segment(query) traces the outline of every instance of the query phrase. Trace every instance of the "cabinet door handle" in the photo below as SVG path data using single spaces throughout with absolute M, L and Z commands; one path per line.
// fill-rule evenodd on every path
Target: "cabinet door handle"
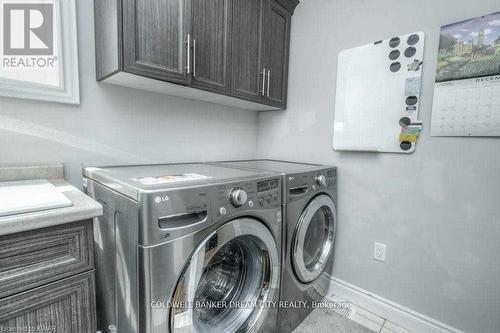
M 197 40 L 193 39 L 193 77 L 197 76 L 196 75 L 196 41 Z
M 268 70 L 267 83 L 267 97 L 271 96 L 270 95 L 270 82 L 271 74 L 271 70 Z
M 186 42 L 187 48 L 186 46 L 187 58 L 187 67 L 186 65 L 187 74 L 190 74 L 191 72 L 191 38 L 190 34 L 187 34 L 187 38 Z
M 265 81 L 266 77 L 266 70 L 264 67 L 261 74 L 262 76 L 262 90 L 260 92 L 261 95 L 264 96 L 265 96 L 265 89 L 266 79 Z

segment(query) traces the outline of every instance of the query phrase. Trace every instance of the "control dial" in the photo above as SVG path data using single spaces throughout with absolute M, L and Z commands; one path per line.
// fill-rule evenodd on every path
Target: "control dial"
M 327 185 L 327 181 L 325 176 L 323 175 L 318 175 L 317 177 L 316 175 L 315 181 L 317 185 L 321 187 L 325 187 Z
M 243 205 L 247 202 L 247 198 L 248 198 L 247 194 L 243 189 L 239 188 L 235 188 L 231 191 L 230 196 L 230 198 L 232 203 L 235 207 L 239 207 Z

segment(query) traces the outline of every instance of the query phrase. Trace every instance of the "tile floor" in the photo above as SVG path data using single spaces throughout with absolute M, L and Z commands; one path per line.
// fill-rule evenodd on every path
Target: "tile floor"
M 293 333 L 314 333 L 325 332 L 368 333 L 373 333 L 373 331 L 339 314 L 332 310 L 322 309 L 315 309 L 294 331 Z
M 293 333 L 325 332 L 354 333 L 411 333 L 410 331 L 370 312 L 333 295 L 328 295 L 325 301 L 339 305 L 332 309 L 316 309 L 297 327 Z

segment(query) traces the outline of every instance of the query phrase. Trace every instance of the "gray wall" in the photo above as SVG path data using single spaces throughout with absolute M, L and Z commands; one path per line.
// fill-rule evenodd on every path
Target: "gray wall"
M 339 166 L 339 222 L 333 275 L 343 280 L 468 332 L 483 333 L 500 331 L 500 288 L 498 284 L 500 276 L 500 138 L 438 138 L 429 136 L 434 73 L 440 25 L 500 10 L 500 2 L 496 0 L 424 0 L 420 1 L 398 0 L 304 0 L 298 7 L 292 23 L 289 96 L 289 106 L 287 112 L 266 112 L 259 115 L 259 156 L 331 164 Z M 425 128 L 413 155 L 337 152 L 332 149 L 337 54 L 342 50 L 413 31 L 425 31 L 427 39 L 420 116 Z M 374 240 L 387 244 L 387 258 L 385 264 L 372 260 Z
M 82 104 L 78 107 L 59 104 L 13 99 L 0 97 L 0 163 L 49 162 L 62 161 L 66 166 L 66 176 L 76 185 L 80 184 L 81 165 L 145 163 L 160 162 L 197 161 L 211 159 L 251 158 L 256 155 L 257 113 L 249 111 L 238 110 L 206 103 L 185 100 L 168 96 L 101 84 L 95 82 L 94 54 L 93 0 L 77 1 L 81 96 Z

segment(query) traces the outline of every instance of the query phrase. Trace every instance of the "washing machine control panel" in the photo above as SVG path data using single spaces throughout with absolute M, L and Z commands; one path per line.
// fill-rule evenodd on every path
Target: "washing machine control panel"
M 247 202 L 248 196 L 247 192 L 243 189 L 238 187 L 236 187 L 231 190 L 230 195 L 230 200 L 233 205 L 233 206 L 238 207 L 242 206 Z
M 210 208 L 210 186 L 200 186 L 198 187 L 169 190 L 148 193 L 144 195 L 144 208 L 141 214 L 141 219 L 139 237 L 139 241 L 141 245 L 153 245 L 184 236 L 198 229 L 206 227 L 212 223 Z
M 257 185 L 257 198 L 259 207 L 264 207 L 276 204 L 276 203 L 281 202 L 280 193 L 281 192 L 279 180 L 278 178 L 273 178 L 275 179 L 270 179 L 258 182 Z
M 281 184 L 279 176 L 275 178 L 252 180 L 228 183 L 217 185 L 214 189 L 214 195 L 215 201 L 214 212 L 218 220 L 222 219 L 228 216 L 242 212 L 246 210 L 259 210 L 279 207 L 281 204 Z

